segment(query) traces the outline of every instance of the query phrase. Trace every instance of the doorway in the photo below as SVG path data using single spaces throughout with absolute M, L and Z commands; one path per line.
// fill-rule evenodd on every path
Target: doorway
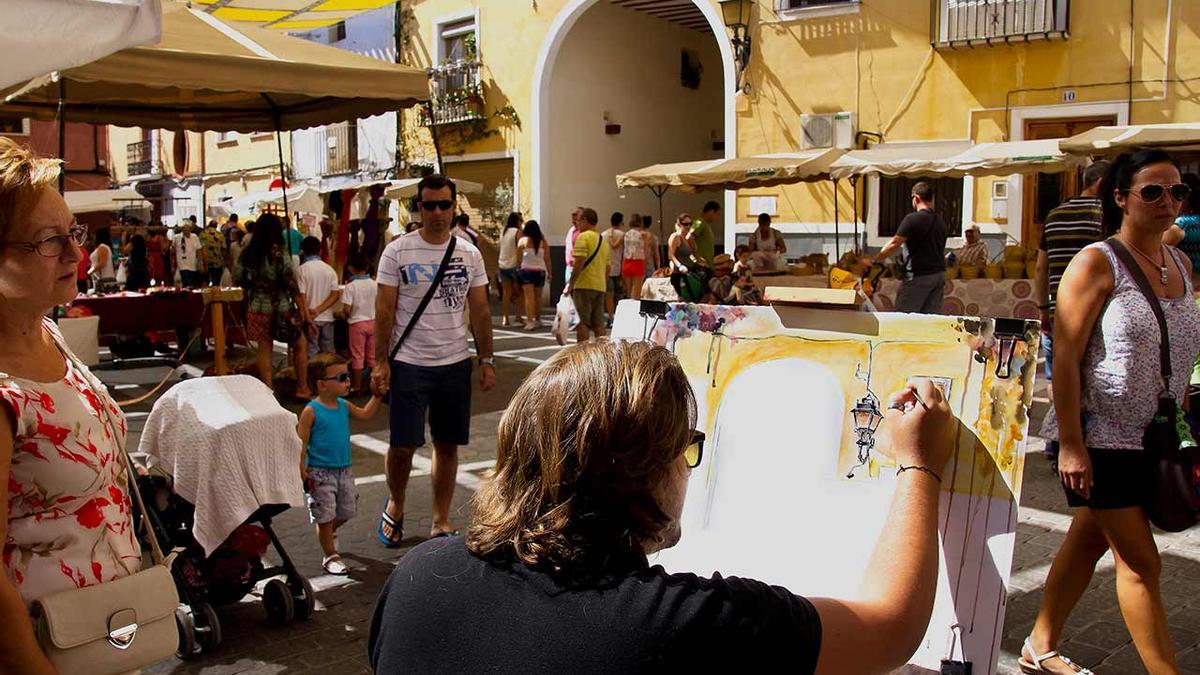
M 1039 241 L 1046 216 L 1051 210 L 1070 198 L 1078 195 L 1081 188 L 1082 169 L 1055 174 L 1039 173 L 1024 177 L 1022 234 L 1021 241 L 1026 245 Z M 1119 123 L 1115 115 L 1064 118 L 1036 119 L 1024 121 L 1024 136 L 1025 140 L 1035 140 L 1067 138 L 1099 126 L 1113 125 Z

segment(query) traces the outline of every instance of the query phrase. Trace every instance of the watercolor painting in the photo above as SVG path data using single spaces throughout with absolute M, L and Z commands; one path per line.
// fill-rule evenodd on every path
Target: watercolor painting
M 639 302 L 627 301 L 619 305 L 613 338 L 649 340 L 669 348 L 678 356 L 698 397 L 700 428 L 709 436 L 703 463 L 692 474 L 684 515 L 682 542 L 653 560 L 671 570 L 744 575 L 784 586 L 800 594 L 852 597 L 861 582 L 868 558 L 885 520 L 895 479 L 895 464 L 882 451 L 890 444 L 882 410 L 889 395 L 917 377 L 929 377 L 944 391 L 959 422 L 956 451 L 944 472 L 939 526 L 941 542 L 939 585 L 930 631 L 910 663 L 915 672 L 936 671 L 953 638 L 956 658 L 971 661 L 975 673 L 995 673 L 1012 552 L 1039 336 L 1036 322 L 791 308 L 667 305 L 643 314 Z

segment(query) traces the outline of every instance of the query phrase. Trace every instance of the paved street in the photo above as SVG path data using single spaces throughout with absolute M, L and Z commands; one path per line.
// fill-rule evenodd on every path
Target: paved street
M 340 531 L 341 548 L 354 569 L 348 579 L 325 575 L 320 567 L 321 555 L 303 509 L 294 509 L 277 518 L 277 531 L 286 549 L 317 590 L 317 611 L 311 619 L 282 629 L 267 626 L 260 603 L 252 597 L 220 610 L 225 644 L 215 653 L 190 664 L 174 660 L 149 669 L 148 673 L 246 673 L 265 674 L 310 672 L 339 673 L 367 672 L 366 643 L 374 597 L 396 561 L 407 549 L 423 541 L 430 526 L 429 449 L 423 448 L 415 462 L 404 524 L 405 548 L 390 552 L 379 545 L 374 532 L 378 511 L 386 498 L 382 458 L 387 446 L 386 410 L 367 423 L 353 422 L 353 459 L 360 492 L 359 516 Z M 1046 573 L 1070 521 L 1060 488 L 1041 452 L 1042 440 L 1031 439 L 1000 662 L 1000 673 L 1017 673 L 1016 657 L 1036 614 Z M 498 384 L 494 391 L 473 398 L 472 444 L 462 451 L 453 513 L 456 524 L 464 527 L 470 518 L 469 498 L 494 456 L 496 423 L 517 385 L 535 367 L 559 348 L 544 329 L 535 334 L 497 328 Z M 1092 583 L 1071 620 L 1062 650 L 1082 663 L 1094 666 L 1098 673 L 1144 673 L 1117 608 L 1111 554 L 1102 561 Z M 1160 535 L 1164 571 L 1163 593 L 1183 672 L 1200 674 L 1200 534 Z M 104 380 L 117 388 L 118 398 L 131 398 L 164 376 L 165 369 L 102 370 Z M 135 444 L 149 403 L 130 407 L 131 444 Z M 1039 384 L 1032 430 L 1036 431 L 1049 403 Z M 298 411 L 299 402 L 285 404 Z

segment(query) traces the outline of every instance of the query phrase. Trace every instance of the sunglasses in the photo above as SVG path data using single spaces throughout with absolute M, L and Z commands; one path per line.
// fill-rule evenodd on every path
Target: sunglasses
M 452 210 L 455 205 L 455 202 L 451 200 L 439 200 L 435 201 L 429 200 L 423 200 L 420 203 L 422 209 L 426 211 L 432 212 L 439 209 L 444 212 Z
M 1152 203 L 1156 203 L 1162 200 L 1165 195 L 1169 193 L 1173 201 L 1178 202 L 1186 201 L 1191 194 L 1191 189 L 1187 184 L 1181 183 L 1167 185 L 1163 184 L 1148 184 L 1135 191 L 1131 189 L 1124 191 L 1128 194 L 1136 194 L 1143 202 Z
M 9 247 L 36 253 L 44 257 L 53 258 L 60 257 L 67 248 L 68 243 L 73 243 L 77 246 L 82 246 L 86 242 L 88 231 L 87 227 L 79 224 L 73 220 L 68 230 L 68 234 L 53 235 L 34 242 L 0 241 L 0 246 Z
M 703 448 L 706 436 L 702 431 L 694 430 L 692 433 L 692 438 L 690 443 L 685 450 L 684 455 L 686 461 L 689 469 L 694 469 L 699 466 L 703 458 Z
M 334 380 L 338 381 L 340 383 L 344 383 L 350 380 L 351 376 L 349 372 L 344 372 L 337 375 L 328 377 L 318 378 L 323 381 Z

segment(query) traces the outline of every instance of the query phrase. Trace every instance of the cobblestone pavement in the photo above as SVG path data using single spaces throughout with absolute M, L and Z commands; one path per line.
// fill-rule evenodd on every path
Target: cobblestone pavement
M 263 674 L 318 672 L 330 674 L 369 672 L 366 649 L 372 607 L 377 593 L 396 561 L 427 535 L 431 520 L 428 448 L 420 449 L 409 491 L 403 549 L 386 551 L 374 536 L 378 512 L 386 498 L 381 450 L 387 447 L 386 409 L 367 423 L 353 422 L 354 468 L 360 490 L 359 515 L 340 531 L 340 546 L 353 571 L 345 578 L 323 574 L 320 551 L 303 509 L 292 509 L 275 520 L 276 530 L 286 550 L 317 590 L 317 608 L 312 618 L 280 629 L 267 626 L 261 603 L 252 596 L 235 605 L 219 609 L 225 641 L 217 651 L 191 663 L 172 660 L 147 669 L 146 673 Z M 1071 520 L 1060 487 L 1041 451 L 1043 442 L 1032 437 L 1029 448 L 1000 660 L 999 673 L 1018 673 L 1017 660 L 1022 640 L 1029 633 L 1041 598 L 1041 585 Z M 559 349 L 544 329 L 535 335 L 497 328 L 498 388 L 487 394 L 476 392 L 473 402 L 472 442 L 460 452 L 460 470 L 452 517 L 462 527 L 470 518 L 469 500 L 480 477 L 494 458 L 496 423 L 517 385 L 539 363 Z M 1062 652 L 1101 673 L 1145 673 L 1122 620 L 1116 597 L 1112 554 L 1102 560 L 1093 580 L 1067 626 Z M 1163 559 L 1162 590 L 1182 672 L 1200 674 L 1200 533 L 1195 532 L 1157 536 Z M 127 398 L 147 389 L 167 372 L 162 369 L 102 370 L 104 381 L 118 386 L 118 398 Z M 150 402 L 129 408 L 133 445 Z M 1037 431 L 1048 405 L 1043 388 L 1037 392 L 1031 432 Z M 288 402 L 287 406 L 298 411 L 300 403 Z

